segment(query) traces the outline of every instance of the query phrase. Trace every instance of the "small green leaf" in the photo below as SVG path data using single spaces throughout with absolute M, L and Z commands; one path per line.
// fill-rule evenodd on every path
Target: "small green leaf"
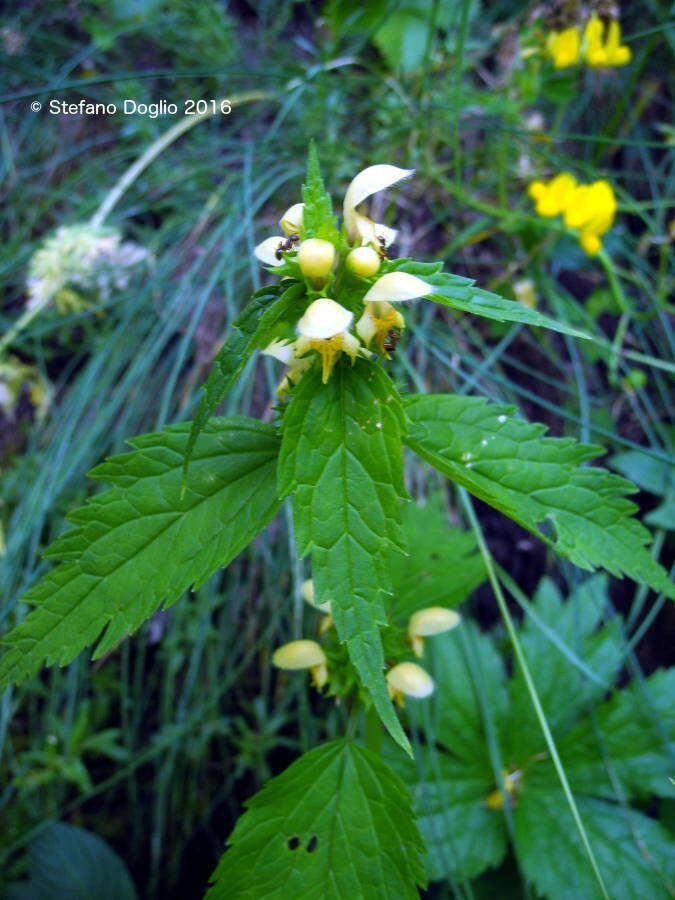
M 588 334 L 516 302 L 476 287 L 471 279 L 444 272 L 430 272 L 426 274 L 420 271 L 418 266 L 413 263 L 396 266 L 397 270 L 411 273 L 421 277 L 435 288 L 434 293 L 429 295 L 427 299 L 449 307 L 501 322 L 508 321 L 542 327 L 581 338 L 590 339 Z
M 282 445 L 279 461 L 279 492 L 282 497 L 294 492 L 293 505 L 299 556 L 312 553 L 312 574 L 318 602 L 329 600 L 340 640 L 347 642 L 349 654 L 387 729 L 408 752 L 410 746 L 391 705 L 383 675 L 384 657 L 379 627 L 386 623 L 383 598 L 391 592 L 389 558 L 393 550 L 405 551 L 405 538 L 400 522 L 400 500 L 405 497 L 401 436 L 404 420 L 399 398 L 389 377 L 374 363 L 361 359 L 353 366 L 340 361 L 327 384 L 323 385 L 318 367 L 311 369 L 294 389 L 282 423 Z
M 225 397 L 253 352 L 264 347 L 280 334 L 286 324 L 294 321 L 303 311 L 299 306 L 305 288 L 296 282 L 285 290 L 281 284 L 262 288 L 256 293 L 232 325 L 229 335 L 214 360 L 212 368 L 203 386 L 204 394 L 196 411 L 186 449 L 183 476 L 183 484 L 187 476 L 187 471 L 197 437 Z
M 161 605 L 173 603 L 187 588 L 201 584 L 217 569 L 228 564 L 274 516 L 278 508 L 275 479 L 278 438 L 273 426 L 243 417 L 210 420 L 197 440 L 185 495 L 181 495 L 181 473 L 191 423 L 180 423 L 162 432 L 140 436 L 131 441 L 136 451 L 109 459 L 90 474 L 114 487 L 96 496 L 69 517 L 78 526 L 53 544 L 49 556 L 58 557 L 62 550 L 67 559 L 21 598 L 35 609 L 2 640 L 9 647 L 0 660 L 0 689 L 34 674 L 42 663 L 65 665 L 107 628 L 95 655 L 100 656 L 133 631 Z
M 325 239 L 337 238 L 337 231 L 332 211 L 331 199 L 326 191 L 321 174 L 317 151 L 313 141 L 309 145 L 306 181 L 302 188 L 302 197 L 304 203 L 302 237 L 307 238 L 319 237 Z
M 625 575 L 675 599 L 675 587 L 664 570 L 651 556 L 646 546 L 651 539 L 649 532 L 632 515 L 637 507 L 624 496 L 635 489 L 631 483 L 600 468 L 583 466 L 584 462 L 604 452 L 600 447 L 578 443 L 569 438 L 556 439 L 544 436 L 545 426 L 515 419 L 513 408 L 493 405 L 480 398 L 451 395 L 408 397 L 405 404 L 409 422 L 408 446 L 449 478 L 465 487 L 468 491 L 512 518 L 580 567 L 592 570 L 599 566 L 618 577 Z M 546 522 L 554 527 L 554 535 L 546 534 Z
M 341 739 L 312 750 L 271 781 L 246 804 L 248 808 L 238 822 L 228 842 L 229 846 L 218 865 L 206 900 L 288 900 L 295 897 L 304 900 L 418 900 L 417 886 L 425 885 L 420 855 L 425 849 L 414 819 L 407 790 L 400 778 L 372 752 Z

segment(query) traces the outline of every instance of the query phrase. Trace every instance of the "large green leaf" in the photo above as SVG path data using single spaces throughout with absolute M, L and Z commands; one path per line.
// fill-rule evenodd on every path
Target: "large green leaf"
M 97 649 L 98 657 L 135 629 L 161 605 L 172 603 L 186 590 L 201 583 L 240 552 L 275 514 L 279 506 L 275 481 L 278 438 L 273 426 L 243 417 L 209 420 L 196 443 L 185 494 L 181 496 L 181 472 L 191 424 L 184 423 L 131 440 L 136 451 L 110 459 L 91 472 L 94 478 L 114 485 L 68 517 L 78 525 L 51 546 L 49 557 L 67 559 L 21 598 L 35 609 L 2 641 L 9 647 L 0 660 L 0 688 L 34 674 L 43 662 L 66 664 L 107 629 Z
M 12 883 L 3 894 L 6 900 L 87 900 L 95 896 L 99 900 L 136 900 L 137 894 L 125 864 L 106 842 L 96 835 L 74 826 L 63 823 L 51 823 L 29 843 L 27 868 L 29 881 Z
M 248 808 L 238 822 L 213 877 L 214 884 L 207 895 L 208 900 L 288 900 L 295 897 L 304 900 L 417 900 L 417 887 L 425 884 L 420 855 L 425 849 L 414 820 L 408 792 L 398 776 L 373 753 L 341 739 L 312 750 L 271 781 L 246 804 Z
M 472 878 L 489 868 L 500 864 L 506 853 L 508 842 L 503 820 L 485 805 L 485 799 L 494 788 L 494 778 L 480 758 L 459 761 L 446 754 L 422 747 L 416 750 L 414 761 L 407 759 L 399 753 L 387 752 L 387 759 L 411 790 L 414 809 L 427 851 L 424 861 L 427 877 L 432 881 L 450 876 L 454 878 Z
M 622 900 L 666 900 L 673 895 L 675 880 L 675 842 L 659 824 L 642 813 L 589 797 L 577 797 L 578 808 L 610 897 Z M 574 900 L 600 898 L 600 893 L 579 836 L 574 826 L 561 789 L 541 791 L 533 787 L 522 793 L 515 811 L 516 835 L 519 859 L 523 872 L 539 893 L 554 900 Z
M 573 439 L 544 437 L 545 426 L 525 422 L 514 417 L 514 409 L 491 404 L 480 398 L 451 395 L 431 395 L 406 398 L 405 407 L 409 422 L 408 444 L 420 456 L 452 480 L 464 486 L 468 491 L 506 514 L 549 544 L 560 554 L 586 570 L 601 567 L 616 576 L 627 575 L 675 599 L 675 588 L 664 569 L 652 558 L 646 546 L 652 537 L 632 515 L 637 507 L 624 496 L 635 489 L 631 483 L 600 468 L 583 466 L 584 462 L 602 453 L 601 447 L 577 443 Z M 547 534 L 547 525 L 553 526 L 554 534 Z
M 410 747 L 391 705 L 383 676 L 384 658 L 379 628 L 386 623 L 383 599 L 391 590 L 389 556 L 395 550 L 405 550 L 405 540 L 400 521 L 400 501 L 405 496 L 401 436 L 404 418 L 396 390 L 385 372 L 375 364 L 361 358 L 353 367 L 344 361 L 337 365 L 328 383 L 323 386 L 317 366 L 307 373 L 294 389 L 282 423 L 283 440 L 279 459 L 279 491 L 282 497 L 294 492 L 293 503 L 298 551 L 301 556 L 311 552 L 315 591 L 319 603 L 329 600 L 340 640 L 347 642 L 349 654 L 390 734 L 406 749 Z
M 299 303 L 304 294 L 304 286 L 294 281 L 285 291 L 281 284 L 264 287 L 255 293 L 250 301 L 232 325 L 229 334 L 215 358 L 210 372 L 203 386 L 203 395 L 195 414 L 185 452 L 183 480 L 187 479 L 187 471 L 197 437 L 225 397 L 253 352 L 266 346 L 304 312 Z

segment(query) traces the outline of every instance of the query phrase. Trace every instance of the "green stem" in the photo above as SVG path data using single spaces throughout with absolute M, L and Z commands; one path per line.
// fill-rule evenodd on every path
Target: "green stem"
M 220 107 L 220 103 L 229 100 L 233 109 L 238 106 L 259 100 L 269 99 L 271 95 L 267 92 L 257 91 L 251 91 L 228 98 L 223 98 L 205 112 L 200 114 L 185 116 L 154 141 L 138 159 L 127 169 L 106 196 L 101 204 L 90 220 L 91 227 L 100 227 L 123 194 L 143 171 L 157 156 L 180 136 L 198 123 L 213 116 Z
M 570 787 L 532 677 L 494 567 L 492 557 L 484 538 L 483 533 L 474 511 L 470 497 L 464 488 L 459 487 L 459 493 L 476 537 L 486 570 L 519 665 L 523 674 L 532 704 L 570 809 L 602 895 L 605 900 L 611 900 L 606 888 Z
M 42 301 L 41 303 L 28 307 L 19 318 L 0 339 L 0 357 L 8 345 L 12 343 L 19 333 L 31 323 L 48 304 Z

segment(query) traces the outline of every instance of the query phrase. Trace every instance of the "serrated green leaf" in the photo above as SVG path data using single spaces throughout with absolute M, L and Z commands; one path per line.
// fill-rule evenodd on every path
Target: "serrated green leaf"
M 78 827 L 63 823 L 50 823 L 30 843 L 28 849 L 28 868 L 29 881 L 8 885 L 5 900 L 84 900 L 95 896 L 99 900 L 134 900 L 137 896 L 132 880 L 123 861 L 106 842 L 96 835 Z
M 282 900 L 297 898 L 304 900 L 417 900 L 417 886 L 425 886 L 420 854 L 425 849 L 414 819 L 407 790 L 396 774 L 371 752 L 342 739 L 319 747 L 304 755 L 247 802 L 247 810 L 239 820 L 212 879 L 214 883 L 207 895 L 207 900 Z
M 608 701 L 596 708 L 594 724 L 583 720 L 560 741 L 560 751 L 573 783 L 582 791 L 612 798 L 616 795 L 614 786 L 607 776 L 605 764 L 598 753 L 599 736 L 605 753 L 611 761 L 612 770 L 628 797 L 643 798 L 653 795 L 675 798 L 675 786 L 672 782 L 675 754 L 675 669 L 655 671 L 642 685 L 633 684 L 615 693 Z
M 472 280 L 449 273 L 434 271 L 423 273 L 414 263 L 397 266 L 397 270 L 409 272 L 423 278 L 435 288 L 434 293 L 429 295 L 427 299 L 445 306 L 501 322 L 509 321 L 545 328 L 581 338 L 591 338 L 588 334 L 516 302 L 476 287 Z
M 302 311 L 299 304 L 304 294 L 304 287 L 296 282 L 284 290 L 282 284 L 264 287 L 254 294 L 251 300 L 233 323 L 229 334 L 214 360 L 211 370 L 203 386 L 203 395 L 196 411 L 185 453 L 183 481 L 185 481 L 196 438 L 225 397 L 253 352 L 264 347 L 280 334 L 286 324 L 296 320 Z
M 383 674 L 384 658 L 379 628 L 387 622 L 382 600 L 391 592 L 389 558 L 393 550 L 405 551 L 405 538 L 400 522 L 400 500 L 405 497 L 401 436 L 404 420 L 400 402 L 392 382 L 379 366 L 361 358 L 352 366 L 342 361 L 336 367 L 327 385 L 322 385 L 318 367 L 307 373 L 293 391 L 282 425 L 282 445 L 279 460 L 279 492 L 282 497 L 294 492 L 293 505 L 299 556 L 311 553 L 315 594 L 319 603 L 329 600 L 340 640 L 347 642 L 350 657 L 391 735 L 409 752 L 409 745 L 389 699 Z
M 597 703 L 612 686 L 623 661 L 623 642 L 620 617 L 615 616 L 598 630 L 598 626 L 608 603 L 607 578 L 601 574 L 595 574 L 574 591 L 565 602 L 549 580 L 545 578 L 539 585 L 533 606 L 535 618 L 527 617 L 520 630 L 521 645 L 537 687 L 537 691 L 550 726 L 557 735 L 563 735 L 577 719 L 588 710 L 589 704 Z M 535 715 L 522 672 L 518 667 L 511 683 L 511 714 L 519 725 L 509 730 L 508 734 L 522 759 L 539 752 L 542 748 L 541 727 Z M 556 640 L 583 662 L 584 670 L 574 664 L 558 645 L 554 645 L 543 629 L 546 625 L 555 636 Z M 588 677 L 588 670 L 593 673 L 594 679 Z
M 393 596 L 387 607 L 392 620 L 402 623 L 418 610 L 431 606 L 453 607 L 466 599 L 473 590 L 486 579 L 485 565 L 478 553 L 474 535 L 449 525 L 440 494 L 428 498 L 423 506 L 413 503 L 406 504 L 403 509 L 403 525 L 410 551 L 407 558 L 395 553 L 391 561 Z
M 592 570 L 599 566 L 618 577 L 625 575 L 675 599 L 675 587 L 664 570 L 651 556 L 645 545 L 652 539 L 649 533 L 632 515 L 637 507 L 624 496 L 635 489 L 631 483 L 600 468 L 581 466 L 586 461 L 600 454 L 603 448 L 578 443 L 571 439 L 545 437 L 545 425 L 527 423 L 513 417 L 514 409 L 491 404 L 480 398 L 451 395 L 430 395 L 406 398 L 405 407 L 409 422 L 408 445 L 435 468 L 479 498 L 505 513 L 580 567 Z M 547 536 L 544 523 L 553 525 L 555 533 Z
M 424 861 L 426 873 L 431 882 L 445 878 L 473 878 L 488 868 L 498 866 L 506 854 L 508 839 L 501 817 L 485 806 L 485 798 L 492 790 L 494 780 L 480 759 L 458 761 L 445 754 L 439 754 L 427 748 L 420 748 L 416 753 L 414 761 L 402 757 L 400 753 L 387 753 L 387 760 L 408 786 L 412 794 L 413 806 L 427 851 Z
M 675 842 L 659 824 L 640 812 L 587 797 L 579 797 L 576 801 L 610 897 L 625 900 L 660 900 L 672 897 L 675 880 Z M 554 900 L 576 900 L 600 897 L 596 882 L 561 790 L 539 791 L 533 788 L 522 793 L 515 811 L 516 835 L 519 859 L 523 873 L 541 894 Z
M 302 234 L 303 238 L 310 238 L 319 237 L 325 239 L 330 239 L 338 236 L 333 215 L 331 199 L 326 191 L 321 174 L 317 151 L 313 141 L 309 145 L 306 182 L 302 187 L 302 196 L 304 205 Z
M 228 564 L 272 518 L 279 507 L 275 481 L 278 438 L 273 426 L 243 417 L 209 420 L 196 443 L 185 495 L 181 496 L 181 474 L 191 423 L 180 423 L 161 432 L 132 439 L 136 451 L 112 458 L 91 472 L 92 476 L 113 485 L 70 516 L 79 526 L 52 546 L 50 556 L 62 554 L 68 558 L 21 598 L 35 607 L 21 624 L 2 639 L 9 648 L 0 659 L 0 688 L 34 674 L 43 662 L 65 665 L 107 628 L 97 650 L 98 657 L 132 632 L 162 604 L 172 604 L 186 589 L 200 584 L 217 569 Z

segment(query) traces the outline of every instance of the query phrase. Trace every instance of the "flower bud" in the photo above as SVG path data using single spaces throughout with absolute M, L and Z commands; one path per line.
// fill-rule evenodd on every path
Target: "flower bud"
M 304 203 L 297 203 L 286 210 L 279 223 L 286 235 L 297 235 L 302 227 L 303 221 Z
M 430 695 L 435 690 L 435 683 L 429 674 L 416 663 L 408 662 L 402 662 L 389 670 L 386 677 L 390 695 L 400 706 L 404 706 L 403 694 L 417 698 L 424 698 Z
M 335 246 L 330 242 L 322 239 L 312 238 L 301 242 L 298 252 L 297 260 L 304 275 L 314 280 L 325 280 L 333 265 L 335 258 Z
M 453 629 L 460 623 L 461 617 L 456 611 L 441 607 L 430 607 L 414 613 L 409 620 L 408 629 L 408 638 L 417 657 L 422 658 L 424 651 L 424 638 Z
M 312 674 L 312 683 L 319 689 L 327 682 L 327 674 L 326 657 L 320 645 L 314 641 L 308 640 L 295 640 L 279 647 L 274 653 L 272 658 L 273 664 L 279 668 L 287 670 L 298 670 L 309 668 Z
M 367 246 L 354 248 L 348 255 L 346 259 L 346 263 L 349 269 L 357 275 L 364 277 L 370 277 L 376 274 L 380 267 L 381 261 L 380 255 L 371 247 Z

